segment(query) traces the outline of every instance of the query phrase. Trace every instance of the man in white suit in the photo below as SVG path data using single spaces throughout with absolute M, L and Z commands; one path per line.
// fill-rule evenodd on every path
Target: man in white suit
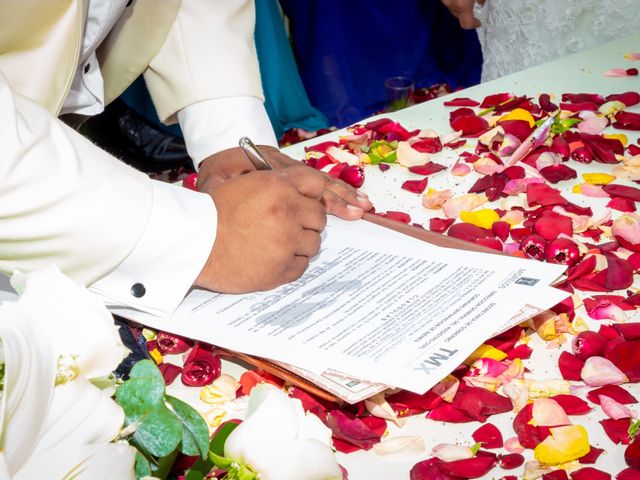
M 360 218 L 371 203 L 344 185 L 304 166 L 287 167 L 294 162 L 279 152 L 264 108 L 253 38 L 254 12 L 251 1 L 167 0 L 0 0 L 0 267 L 5 273 L 17 268 L 28 270 L 53 263 L 73 278 L 103 295 L 108 301 L 156 313 L 171 313 L 192 285 L 223 292 L 245 292 L 271 288 L 300 277 L 319 248 L 326 211 L 348 219 Z M 201 193 L 152 181 L 103 152 L 55 117 L 61 114 L 92 115 L 98 113 L 142 72 L 162 121 L 180 121 L 189 153 L 200 167 Z M 241 174 L 251 169 L 236 146 L 238 139 L 246 134 L 263 147 L 282 170 Z

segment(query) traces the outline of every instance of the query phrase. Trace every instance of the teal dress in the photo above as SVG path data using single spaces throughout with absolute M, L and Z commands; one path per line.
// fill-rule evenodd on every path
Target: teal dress
M 300 128 L 310 131 L 318 130 L 329 126 L 327 119 L 321 112 L 312 106 L 302 83 L 284 26 L 277 0 L 255 0 L 256 18 L 255 39 L 265 100 L 265 107 L 277 138 L 281 137 L 286 130 L 293 128 Z M 141 115 L 172 134 L 182 136 L 178 125 L 166 126 L 161 124 L 141 76 L 120 97 L 131 108 Z

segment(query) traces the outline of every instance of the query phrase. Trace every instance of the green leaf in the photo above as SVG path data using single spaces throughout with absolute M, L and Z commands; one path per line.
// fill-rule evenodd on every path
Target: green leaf
M 628 431 L 629 437 L 633 440 L 640 432 L 640 420 L 636 420 L 635 422 L 631 421 Z
M 230 434 L 237 428 L 238 424 L 232 422 L 228 422 L 222 425 L 221 425 L 214 437 L 212 439 L 209 446 L 209 451 L 214 454 L 223 458 L 224 454 L 224 446 L 227 439 Z
M 182 424 L 175 414 L 169 410 L 166 406 L 162 405 L 147 413 L 136 425 L 136 429 L 132 439 L 133 442 L 147 452 L 157 457 L 163 457 L 168 455 L 174 451 L 181 441 L 182 435 Z
M 166 398 L 171 407 L 182 423 L 183 428 L 182 433 L 181 452 L 186 455 L 193 456 L 198 455 L 203 458 L 207 455 L 209 443 L 208 427 L 205 421 L 202 417 L 196 410 L 186 403 L 174 397 L 166 395 Z
M 476 443 L 470 447 L 470 449 L 473 455 L 477 455 L 476 454 L 480 449 L 482 445 L 482 443 L 480 442 L 478 442 Z
M 138 451 L 135 458 L 135 471 L 136 479 L 140 479 L 144 477 L 148 477 L 152 474 L 151 470 L 151 466 L 147 458 Z
M 209 453 L 209 457 L 210 459 L 214 464 L 220 468 L 226 469 L 230 467 L 234 462 L 234 460 L 225 458 L 225 457 L 217 455 L 214 453 L 210 451 Z
M 204 480 L 206 474 L 199 470 L 194 470 L 193 468 L 187 472 L 185 476 L 185 480 Z
M 178 445 L 182 436 L 182 422 L 165 406 L 165 385 L 161 373 L 155 364 L 149 360 L 142 360 L 134 365 L 130 373 L 130 379 L 119 386 L 116 392 L 116 402 L 123 407 L 125 414 L 125 426 L 135 426 L 131 442 L 142 451 L 157 457 L 163 457 L 171 453 Z

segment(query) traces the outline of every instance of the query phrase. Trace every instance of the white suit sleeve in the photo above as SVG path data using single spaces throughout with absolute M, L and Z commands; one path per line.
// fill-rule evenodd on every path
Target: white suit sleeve
M 177 306 L 204 264 L 214 242 L 216 224 L 215 209 L 210 197 L 174 187 L 154 185 L 148 177 L 116 160 L 55 118 L 37 103 L 13 93 L 4 77 L 0 74 L 0 144 L 3 150 L 0 159 L 0 270 L 7 273 L 15 269 L 30 270 L 53 264 L 79 283 L 88 285 L 103 277 L 104 294 L 109 298 L 115 298 L 125 305 L 156 312 L 168 312 Z M 172 238 L 171 245 L 181 244 L 181 248 L 191 252 L 189 260 L 180 251 L 178 260 L 170 260 L 163 238 Z M 133 285 L 145 282 L 149 294 L 138 297 L 131 295 Z M 175 201 L 176 205 L 161 221 L 157 221 L 159 209 Z M 165 291 L 161 302 L 154 286 L 161 284 Z M 183 237 L 178 241 L 170 235 L 180 234 L 175 225 L 182 226 Z M 142 270 L 127 269 L 133 258 Z M 155 243 L 156 251 L 147 251 L 144 246 Z M 188 220 L 183 216 L 185 208 L 189 210 Z M 113 271 L 114 280 L 104 278 Z M 168 266 L 164 270 L 156 263 L 164 263 Z

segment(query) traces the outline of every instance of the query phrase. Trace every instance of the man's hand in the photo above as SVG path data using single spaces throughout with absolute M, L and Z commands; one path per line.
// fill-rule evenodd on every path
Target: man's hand
M 327 186 L 327 178 L 313 169 L 301 165 L 273 171 L 253 171 L 245 175 L 237 176 L 215 187 L 211 192 L 218 214 L 217 236 L 207 263 L 196 280 L 194 285 L 223 293 L 242 293 L 270 289 L 295 280 L 301 276 L 309 265 L 309 259 L 318 253 L 321 241 L 320 234 L 326 223 L 326 211 L 320 199 Z
M 210 193 L 219 185 L 228 180 L 255 170 L 253 166 L 241 149 L 237 147 L 216 153 L 204 160 L 201 164 L 198 176 L 198 189 L 203 192 Z M 349 185 L 322 172 L 318 172 L 325 180 L 325 189 L 322 193 L 321 199 L 328 213 L 347 220 L 353 220 L 361 218 L 365 211 L 371 210 L 372 204 L 364 193 L 358 191 Z M 260 149 L 273 165 L 277 169 L 301 165 L 301 163 L 281 153 L 278 149 L 268 146 L 259 146 Z M 302 165 L 304 168 L 313 169 L 307 166 Z
M 485 0 L 442 0 L 442 2 L 449 10 L 451 14 L 459 20 L 461 28 L 466 29 L 474 29 L 480 27 L 482 23 L 473 15 L 474 3 L 476 2 L 481 5 L 485 4 Z

